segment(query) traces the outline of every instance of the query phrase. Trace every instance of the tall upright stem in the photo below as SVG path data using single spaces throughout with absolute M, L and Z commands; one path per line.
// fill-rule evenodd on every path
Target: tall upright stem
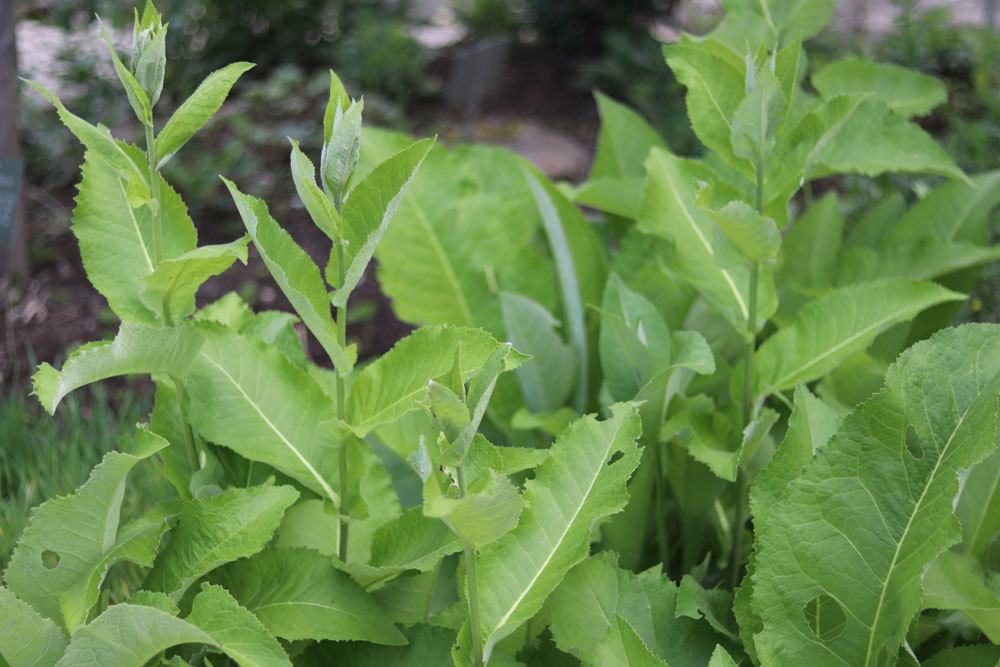
M 163 258 L 163 245 L 160 206 L 160 192 L 157 168 L 158 157 L 156 151 L 154 133 L 154 128 L 150 125 L 144 125 L 145 129 L 146 150 L 149 173 L 149 186 L 153 204 L 151 211 L 153 231 L 153 251 L 155 264 L 159 264 Z
M 340 529 L 338 547 L 338 553 L 340 560 L 346 562 L 348 555 L 349 511 L 349 482 L 347 438 L 341 444 L 339 453 L 340 511 Z M 337 368 L 336 378 L 337 400 L 337 418 L 346 423 L 347 415 L 348 384 Z M 345 305 L 336 307 L 336 321 L 338 342 L 342 348 L 346 346 L 347 306 L 345 301 Z M 345 254 L 340 243 L 334 242 L 337 257 L 338 275 L 338 285 L 343 285 L 345 278 Z
M 747 341 L 744 368 L 742 418 L 744 429 L 749 425 L 753 417 L 753 364 L 756 345 L 757 319 L 757 298 L 759 275 L 759 262 L 752 261 L 750 268 L 747 327 Z M 748 513 L 748 482 L 745 471 L 740 467 L 737 474 L 736 503 L 736 510 L 732 539 L 730 582 L 734 589 L 739 584 L 743 566 L 743 529 Z M 756 181 L 756 211 L 763 214 L 763 183 L 764 175 L 761 160 L 755 163 Z
M 477 573 L 475 548 L 467 542 L 464 547 L 464 556 L 465 560 L 469 614 L 470 632 L 474 667 L 482 667 L 482 645 L 480 629 L 479 607 Z M 466 488 L 464 464 L 457 467 L 457 477 L 459 497 L 464 498 L 466 494 Z

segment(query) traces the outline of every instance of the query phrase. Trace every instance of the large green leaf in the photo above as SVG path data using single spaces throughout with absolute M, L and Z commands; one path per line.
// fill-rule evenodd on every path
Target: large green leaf
M 309 373 L 296 365 L 277 349 L 258 340 L 224 331 L 217 331 L 208 335 L 185 382 L 190 404 L 189 417 L 191 425 L 207 440 L 231 449 L 247 459 L 268 464 L 335 503 L 339 503 L 339 496 L 329 481 L 337 478 L 337 448 L 344 440 L 346 429 L 336 420 L 334 403 Z
M 146 566 L 151 565 L 161 537 L 168 527 L 165 515 L 152 513 L 147 521 L 140 520 L 120 528 L 120 514 L 127 476 L 134 466 L 168 444 L 163 439 L 145 430 L 138 430 L 135 445 L 129 453 L 111 452 L 94 468 L 87 482 L 72 495 L 50 499 L 35 509 L 12 554 L 4 576 L 8 589 L 43 615 L 57 622 L 72 632 L 85 622 L 99 595 L 101 585 L 108 570 L 116 561 L 127 560 Z
M 755 363 L 757 368 L 756 391 L 758 395 L 766 395 L 792 388 L 798 383 L 812 381 L 831 371 L 851 355 L 868 347 L 876 335 L 891 325 L 911 318 L 924 309 L 943 302 L 962 300 L 963 296 L 932 283 L 916 282 L 898 278 L 849 286 L 831 291 L 804 306 L 791 324 L 779 330 L 757 350 Z
M 503 317 L 508 339 L 517 350 L 533 358 L 515 371 L 528 409 L 536 413 L 551 412 L 563 406 L 573 391 L 576 368 L 576 357 L 571 345 L 565 342 L 557 331 L 560 324 L 544 306 L 525 296 L 516 294 L 501 293 L 500 297 Z
M 1000 258 L 1000 246 L 981 246 L 963 242 L 946 241 L 927 236 L 918 241 L 889 241 L 874 247 L 852 246 L 844 249 L 837 261 L 833 277 L 836 284 L 843 285 L 893 277 L 905 277 L 915 280 L 928 280 L 935 279 Z
M 146 289 L 144 297 L 146 304 L 155 312 L 163 312 L 163 321 L 175 321 L 185 318 L 195 311 L 195 296 L 198 289 L 208 278 L 222 273 L 238 260 L 244 264 L 247 260 L 247 248 L 248 238 L 224 244 L 201 246 L 174 258 L 163 260 L 143 281 Z
M 194 599 L 191 612 L 184 620 L 156 607 L 131 604 L 115 604 L 75 634 L 58 666 L 63 667 L 83 667 L 87 665 L 144 665 L 166 649 L 183 644 L 204 644 L 222 652 L 242 667 L 290 667 L 291 663 L 281 646 L 252 614 L 241 606 L 223 588 L 206 584 Z
M 963 548 L 965 552 L 978 558 L 982 558 L 987 554 L 987 549 L 1000 531 L 1000 453 L 995 453 L 971 470 L 963 486 L 962 493 L 955 511 L 960 518 L 963 530 Z
M 810 292 L 829 284 L 833 267 L 841 246 L 844 220 L 839 208 L 839 202 L 835 193 L 829 193 L 810 206 L 793 224 L 782 240 L 785 260 L 777 275 L 780 284 L 800 292 Z
M 309 256 L 271 216 L 266 205 L 262 200 L 244 194 L 230 181 L 223 178 L 235 202 L 249 234 L 271 274 L 302 320 L 321 345 L 334 364 L 338 373 L 344 375 L 351 372 L 356 356 L 356 350 L 353 346 L 343 347 L 338 340 L 337 330 L 331 312 L 329 297 L 323 282 L 319 269 Z
M 887 239 L 894 242 L 918 239 L 928 235 L 943 241 L 968 241 L 976 243 L 986 243 L 988 214 L 1000 203 L 1000 171 L 993 171 L 971 176 L 971 183 L 963 181 L 952 181 L 937 186 L 908 210 L 888 231 Z
M 379 243 L 401 203 L 421 164 L 434 144 L 434 139 L 425 139 L 416 142 L 378 165 L 359 183 L 351 189 L 343 210 L 342 229 L 346 266 L 342 268 L 345 274 L 344 283 L 336 285 L 336 290 L 332 298 L 334 305 L 343 306 L 361 278 Z M 331 281 L 336 274 L 330 266 L 327 270 L 327 279 Z M 331 263 L 336 259 L 338 253 L 331 253 Z
M 836 435 L 785 488 L 779 499 L 755 517 L 757 537 L 752 603 L 763 625 L 754 642 L 762 664 L 818 664 L 881 665 L 895 656 L 914 614 L 919 610 L 922 593 L 920 579 L 926 567 L 961 535 L 952 507 L 959 490 L 957 473 L 983 459 L 995 449 L 997 441 L 997 401 L 1000 394 L 1000 325 L 968 325 L 944 331 L 906 351 L 888 371 L 884 388 L 845 419 Z
M 650 150 L 655 146 L 666 148 L 662 138 L 640 115 L 627 106 L 599 92 L 594 92 L 601 123 L 594 160 L 588 179 L 612 179 L 619 180 L 631 177 L 641 179 L 644 175 L 644 162 Z
M 240 604 L 253 613 L 273 635 L 287 640 L 322 639 L 338 641 L 359 640 L 381 644 L 400 645 L 405 643 L 405 638 L 385 616 L 375 601 L 345 574 L 335 569 L 331 561 L 317 552 L 306 549 L 269 548 L 252 557 L 236 561 L 216 571 L 211 579 L 228 589 Z
M 172 157 L 221 107 L 232 87 L 242 74 L 250 69 L 255 65 L 245 62 L 235 62 L 211 73 L 177 109 L 155 139 L 155 147 L 161 165 Z
M 55 664 L 64 651 L 67 641 L 66 635 L 53 621 L 40 615 L 28 604 L 20 600 L 5 588 L 0 587 L 0 659 L 12 667 L 50 667 Z
M 487 661 L 497 643 L 538 612 L 546 599 L 572 567 L 586 556 L 591 531 L 595 522 L 622 509 L 627 502 L 626 483 L 639 462 L 640 450 L 635 444 L 640 428 L 637 406 L 630 404 L 616 404 L 609 419 L 599 423 L 593 416 L 582 417 L 565 430 L 552 446 L 549 457 L 536 471 L 535 477 L 525 484 L 526 507 L 516 528 L 501 539 L 483 548 L 477 557 L 483 656 Z
M 825 99 L 851 94 L 868 94 L 883 102 L 896 113 L 904 117 L 923 116 L 947 100 L 947 93 L 943 84 L 935 78 L 926 74 L 890 63 L 879 63 L 859 58 L 849 58 L 825 64 L 812 75 L 811 82 Z
M 144 585 L 148 590 L 166 593 L 178 601 L 191 584 L 220 565 L 255 554 L 269 542 L 285 511 L 300 495 L 291 486 L 259 487 L 226 490 L 222 494 L 187 500 L 181 508 L 178 526 L 172 531 L 170 541 L 157 557 Z
M 59 372 L 47 363 L 41 364 L 33 377 L 33 392 L 51 415 L 65 396 L 72 391 L 87 384 L 116 376 L 135 374 L 159 374 L 183 376 L 191 365 L 203 341 L 203 335 L 197 328 L 188 325 L 155 329 L 140 325 L 123 323 L 114 341 L 90 343 L 80 347 L 69 357 Z
M 923 596 L 922 607 L 930 609 L 959 610 L 971 619 L 994 644 L 1000 643 L 1000 596 L 988 585 L 986 576 L 981 567 L 974 559 L 946 550 L 928 567 L 922 578 Z
M 423 667 L 451 665 L 450 651 L 454 638 L 454 631 L 445 628 L 421 624 L 407 631 L 408 645 L 404 647 L 384 646 L 358 642 L 343 642 L 314 644 L 301 657 L 301 663 L 307 667 L 325 667 L 329 665 L 349 665 L 353 667 Z

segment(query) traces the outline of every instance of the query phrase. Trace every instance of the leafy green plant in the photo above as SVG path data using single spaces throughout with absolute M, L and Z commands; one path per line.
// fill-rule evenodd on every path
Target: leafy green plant
M 666 60 L 684 86 L 693 130 L 708 151 L 700 159 L 681 158 L 634 112 L 604 96 L 598 99 L 603 124 L 592 173 L 581 187 L 557 186 L 524 161 L 496 147 L 440 145 L 362 126 L 363 107 L 332 74 L 318 168 L 293 140 L 290 178 L 312 220 L 331 240 L 323 271 L 272 218 L 266 203 L 226 182 L 249 237 L 227 245 L 194 247 L 194 226 L 157 169 L 219 106 L 201 99 L 156 134 L 149 102 L 157 77 L 117 67 L 138 117 L 149 128 L 146 154 L 55 105 L 87 150 L 74 224 L 91 280 L 123 321 L 115 340 L 83 346 L 58 370 L 43 364 L 35 377 L 35 393 L 50 412 L 75 388 L 115 375 L 150 374 L 157 388 L 152 413 L 120 451 L 108 453 L 77 493 L 41 504 L 17 544 L 0 591 L 0 654 L 10 664 L 376 664 L 537 665 L 938 664 L 997 659 L 996 597 L 989 571 L 995 558 L 1000 326 L 974 324 L 943 330 L 964 295 L 938 284 L 997 257 L 986 241 L 986 219 L 999 197 L 994 174 L 966 175 L 909 116 L 942 101 L 938 82 L 853 59 L 814 72 L 807 92 L 802 41 L 823 28 L 833 2 L 738 4 L 715 32 L 666 47 Z M 360 365 L 346 329 L 351 295 L 372 258 L 398 316 L 418 328 L 382 357 Z M 843 174 L 901 172 L 937 175 L 943 182 L 911 207 L 896 196 L 847 223 L 832 192 L 814 200 L 807 183 Z M 233 294 L 196 309 L 196 287 L 245 255 L 250 240 L 296 313 L 253 312 Z M 174 496 L 123 522 L 122 492 L 134 467 L 156 465 L 173 487 Z M 143 573 L 141 588 L 114 605 L 102 595 L 108 568 L 125 560 Z M 296 326 L 318 340 L 332 369 L 307 358 Z M 198 90 L 220 102 L 236 77 Z M 164 29 L 149 5 L 136 31 Z M 593 224 L 577 205 L 602 214 Z

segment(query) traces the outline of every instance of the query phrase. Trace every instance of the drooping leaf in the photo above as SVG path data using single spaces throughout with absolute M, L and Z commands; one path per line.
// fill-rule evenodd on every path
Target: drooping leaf
M 825 99 L 851 94 L 868 94 L 883 102 L 896 113 L 904 117 L 922 116 L 947 101 L 947 94 L 943 84 L 932 76 L 891 63 L 878 63 L 860 58 L 847 58 L 826 64 L 812 75 L 811 80 L 813 85 Z
M 120 514 L 127 476 L 134 466 L 166 445 L 164 440 L 146 430 L 136 431 L 135 445 L 130 453 L 109 452 L 92 472 L 87 482 L 72 495 L 50 499 L 35 509 L 11 556 L 4 577 L 8 590 L 33 607 L 36 611 L 72 632 L 85 622 L 99 595 L 100 587 L 108 570 L 116 561 L 127 560 L 146 566 L 152 564 L 160 538 L 168 527 L 165 516 L 153 514 L 150 521 L 128 524 L 120 529 Z
M 174 258 L 161 261 L 152 272 L 143 278 L 145 289 L 144 300 L 153 312 L 163 312 L 163 321 L 179 321 L 195 311 L 195 295 L 199 287 L 209 278 L 226 271 L 236 260 L 246 264 L 248 237 L 226 244 L 202 246 Z
M 53 621 L 40 615 L 28 604 L 20 600 L 7 589 L 0 587 L 0 658 L 11 667 L 50 667 L 56 663 L 63 653 L 67 642 L 66 635 Z
M 947 610 L 959 610 L 971 619 L 995 645 L 1000 641 L 1000 596 L 988 586 L 985 575 L 981 567 L 974 559 L 945 550 L 928 568 L 922 579 L 924 597 L 922 603 L 923 608 Z
M 517 350 L 533 358 L 515 371 L 528 409 L 536 413 L 553 411 L 563 406 L 573 391 L 576 369 L 576 357 L 571 345 L 564 341 L 556 329 L 560 324 L 545 307 L 526 296 L 501 292 L 500 298 L 503 317 L 508 339 Z
M 868 347 L 878 333 L 891 325 L 911 318 L 922 310 L 939 303 L 961 300 L 963 296 L 932 283 L 911 281 L 904 279 L 889 279 L 835 289 L 804 306 L 790 325 L 783 328 L 761 345 L 756 354 L 757 395 L 765 395 L 791 388 L 801 382 L 809 382 L 831 371 L 851 355 Z
M 168 594 L 178 601 L 193 582 L 221 565 L 257 553 L 270 541 L 285 511 L 298 497 L 298 492 L 290 486 L 258 487 L 231 489 L 220 494 L 186 501 L 182 507 L 177 527 L 172 531 L 170 541 L 157 557 L 144 585 L 149 590 Z
M 524 487 L 526 507 L 516 528 L 504 537 L 480 550 L 477 560 L 484 661 L 488 659 L 497 643 L 536 613 L 570 568 L 585 557 L 590 534 L 595 521 L 621 510 L 627 500 L 625 483 L 639 462 L 640 450 L 634 444 L 640 429 L 637 407 L 630 404 L 617 404 L 609 419 L 599 423 L 593 416 L 582 417 L 559 436 L 550 451 L 550 455 Z M 503 586 L 488 585 L 500 581 L 506 582 Z
M 807 663 L 873 665 L 895 655 L 922 597 L 920 578 L 927 565 L 961 536 L 951 508 L 958 489 L 957 472 L 987 457 L 996 447 L 997 401 L 1000 390 L 1000 326 L 968 325 L 944 331 L 906 351 L 889 369 L 884 388 L 845 419 L 837 434 L 786 488 L 778 501 L 754 518 L 757 537 L 752 603 L 764 626 L 753 641 L 762 664 Z
M 337 372 L 343 375 L 351 372 L 356 356 L 356 349 L 352 346 L 344 347 L 339 343 L 335 324 L 331 314 L 329 298 L 318 268 L 312 260 L 278 224 L 270 214 L 266 204 L 261 200 L 244 194 L 230 181 L 223 179 L 231 193 L 250 236 L 274 279 L 310 331 L 314 335 L 335 365 Z
M 221 107 L 233 86 L 239 77 L 255 65 L 247 62 L 236 62 L 212 72 L 176 110 L 155 139 L 155 148 L 161 165 L 171 158 L 196 132 L 200 130 Z
M 254 556 L 231 563 L 212 574 L 212 580 L 226 588 L 240 604 L 255 615 L 274 636 L 289 640 L 309 639 L 342 641 L 356 640 L 400 646 L 406 639 L 384 615 L 375 602 L 345 574 L 335 569 L 331 561 L 317 552 L 307 549 L 268 548 Z
M 184 620 L 157 608 L 132 604 L 115 604 L 76 633 L 59 663 L 60 667 L 82 667 L 86 665 L 143 665 L 166 649 L 183 644 L 204 644 L 224 653 L 242 667 L 285 667 L 291 664 L 284 650 L 251 613 L 239 605 L 230 594 L 218 586 L 205 585 L 194 599 L 191 613 Z

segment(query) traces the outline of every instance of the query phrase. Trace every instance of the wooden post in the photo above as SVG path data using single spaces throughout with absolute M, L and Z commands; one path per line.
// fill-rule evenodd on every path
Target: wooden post
M 23 165 L 18 138 L 17 125 L 17 61 L 15 35 L 15 19 L 14 0 L 0 0 L 0 275 L 8 273 L 16 279 L 24 279 L 27 274 L 26 231 L 22 182 Z

